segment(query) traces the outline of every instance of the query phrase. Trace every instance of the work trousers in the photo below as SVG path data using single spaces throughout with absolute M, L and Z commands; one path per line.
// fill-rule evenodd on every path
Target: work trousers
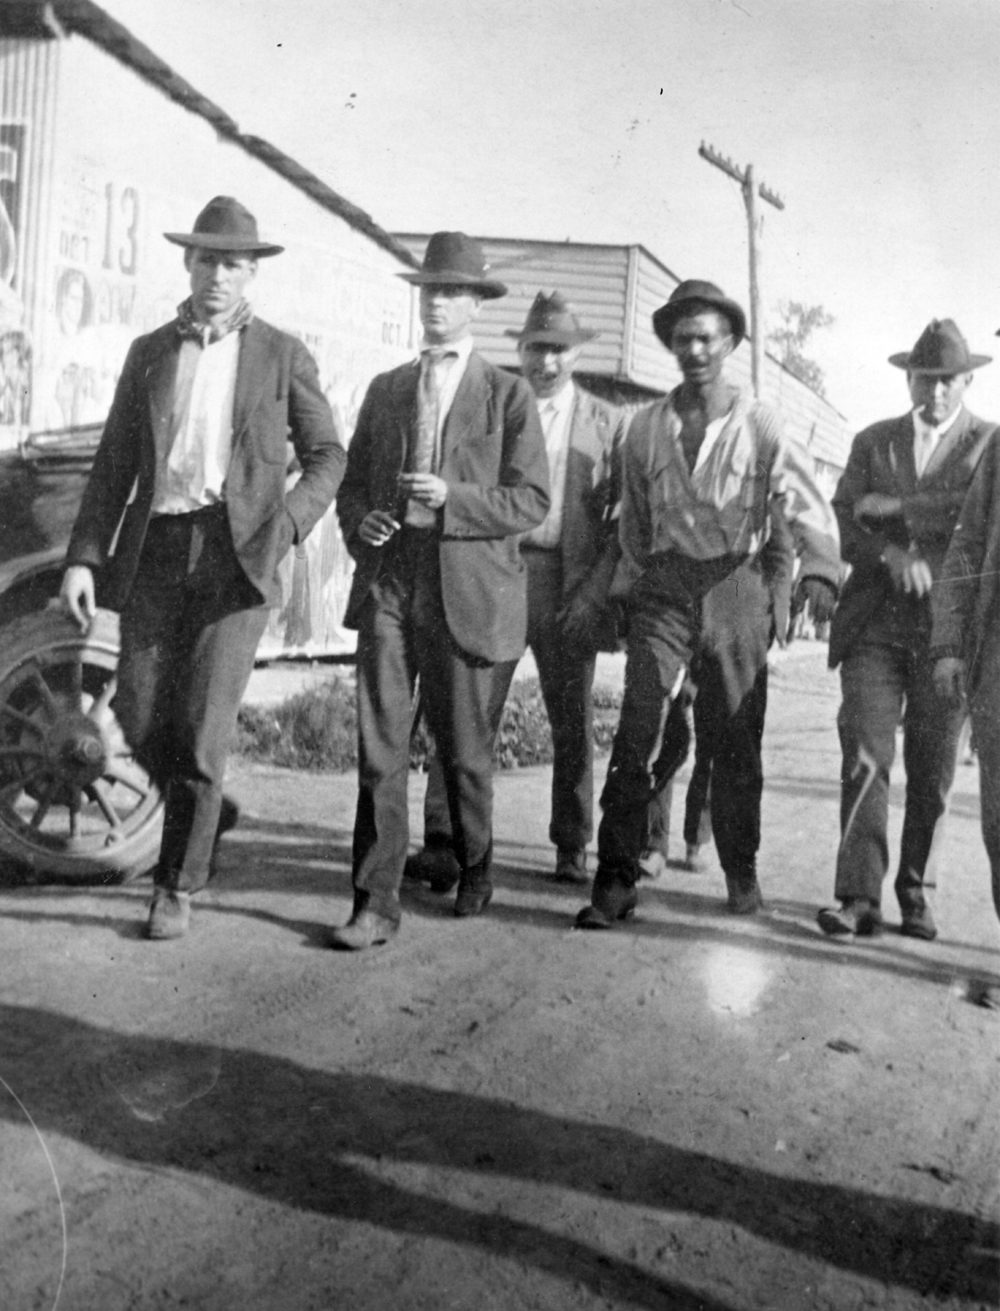
M 673 702 L 681 695 L 685 676 L 702 644 L 706 598 L 745 562 L 731 557 L 701 562 L 669 555 L 652 564 L 634 586 L 629 599 L 627 653 L 623 702 L 601 800 L 602 818 L 598 833 L 598 867 L 594 886 L 616 881 L 634 883 L 638 876 L 638 860 L 648 836 L 651 802 L 676 772 L 687 753 L 689 736 L 666 733 Z M 724 836 L 718 852 L 728 874 L 747 873 L 759 841 L 759 737 L 753 728 L 758 714 L 751 705 L 743 711 L 743 698 L 729 686 L 733 673 L 730 662 L 720 662 L 723 712 L 738 722 L 732 733 L 742 746 L 742 755 L 732 757 L 741 781 L 735 819 L 723 821 Z M 737 670 L 736 682 L 747 681 L 746 670 Z M 712 626 L 723 632 L 719 620 Z
M 563 571 L 560 551 L 523 548 L 528 594 L 527 643 L 534 657 L 553 742 L 553 766 L 550 805 L 549 840 L 559 849 L 584 850 L 593 833 L 594 764 L 592 691 L 596 664 L 595 653 L 566 642 L 556 616 L 563 603 Z M 450 845 L 450 821 L 440 751 L 436 750 L 430 762 L 424 810 L 424 841 L 427 846 Z M 498 732 L 513 670 L 500 665 L 491 703 L 494 737 Z
M 114 708 L 130 746 L 163 795 L 165 806 L 163 835 L 154 880 L 156 886 L 192 894 L 207 883 L 217 831 L 226 759 L 234 738 L 238 712 L 253 667 L 256 650 L 267 623 L 268 609 L 246 577 L 235 553 L 225 508 L 221 505 L 186 514 L 157 516 L 150 520 L 131 592 L 120 614 L 121 649 Z
M 844 660 L 841 670 L 842 701 L 837 720 L 842 752 L 841 787 L 841 840 L 836 863 L 835 896 L 841 900 L 862 897 L 878 905 L 889 859 L 887 834 L 890 774 L 895 755 L 897 729 L 902 726 L 906 786 L 902 836 L 895 891 L 902 912 L 917 911 L 928 905 L 937 882 L 937 865 L 944 837 L 949 796 L 954 779 L 958 747 L 966 710 L 943 699 L 934 689 L 926 636 L 916 635 L 907 642 L 860 641 Z
M 704 729 L 699 727 L 697 699 L 692 705 L 691 695 L 685 689 L 672 703 L 664 729 L 663 761 L 677 761 L 674 772 L 684 763 L 694 742 L 694 760 L 684 802 L 683 837 L 686 846 L 702 846 L 710 842 L 712 835 L 710 808 L 712 761 Z M 648 807 L 646 848 L 668 857 L 673 797 L 673 772 L 664 780 L 657 780 L 655 793 Z
M 359 750 L 359 786 L 353 844 L 354 913 L 367 907 L 390 920 L 401 917 L 398 896 L 409 840 L 407 793 L 414 687 L 419 677 L 421 701 L 440 756 L 456 855 L 464 874 L 472 878 L 488 877 L 492 855 L 492 753 L 494 725 L 491 699 L 497 678 L 510 680 L 516 661 L 491 663 L 465 653 L 457 646 L 448 629 L 441 594 L 438 535 L 435 530 L 405 528 L 389 543 L 384 568 L 362 610 L 358 637 L 357 672 Z
M 980 801 L 982 834 L 991 870 L 992 892 L 996 913 L 1000 918 L 1000 631 L 993 625 L 987 634 L 977 687 L 970 701 L 970 708 L 979 766 Z

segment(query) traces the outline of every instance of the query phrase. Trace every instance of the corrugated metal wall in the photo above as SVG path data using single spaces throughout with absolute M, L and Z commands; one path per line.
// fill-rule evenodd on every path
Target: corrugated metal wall
M 19 342 L 22 376 L 16 383 L 8 374 L 14 372 L 13 351 L 5 352 L 3 374 L 4 387 L 18 386 L 17 402 L 9 395 L 0 416 L 0 451 L 14 449 L 27 430 L 31 412 L 32 357 L 37 348 L 33 330 L 44 303 L 47 238 L 51 227 L 52 187 L 60 46 L 58 42 L 3 38 L 0 42 L 0 331 L 10 348 Z

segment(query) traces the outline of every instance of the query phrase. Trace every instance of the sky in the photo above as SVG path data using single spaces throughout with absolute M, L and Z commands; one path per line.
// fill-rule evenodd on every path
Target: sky
M 808 352 L 825 370 L 827 397 L 857 427 L 909 408 L 904 374 L 886 363 L 889 354 L 910 349 L 930 318 L 954 318 L 976 353 L 994 355 L 966 397 L 972 410 L 1000 421 L 1000 267 L 1000 2 L 994 0 L 419 0 L 102 0 L 103 7 L 249 131 L 285 150 L 391 232 L 457 228 L 480 236 L 642 245 L 680 277 L 706 277 L 748 306 L 748 234 L 739 185 L 698 156 L 702 141 L 756 175 L 786 206 L 780 211 L 762 202 L 761 286 L 769 326 L 781 300 L 822 305 L 836 321 L 815 337 Z

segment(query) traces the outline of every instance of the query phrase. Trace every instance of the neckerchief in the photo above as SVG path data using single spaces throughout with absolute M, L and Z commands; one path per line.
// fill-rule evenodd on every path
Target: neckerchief
M 217 326 L 206 324 L 196 317 L 191 297 L 187 297 L 177 308 L 176 328 L 180 338 L 197 341 L 202 347 L 220 340 L 230 332 L 239 331 L 250 323 L 253 317 L 253 309 L 249 302 L 243 299 L 239 302 L 227 320 L 221 325 Z

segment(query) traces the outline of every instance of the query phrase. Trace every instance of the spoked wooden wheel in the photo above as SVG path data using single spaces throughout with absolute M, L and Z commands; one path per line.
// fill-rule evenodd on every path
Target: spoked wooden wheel
M 0 630 L 0 862 L 68 882 L 126 882 L 148 871 L 157 860 L 164 808 L 158 792 L 132 754 L 111 708 L 119 648 L 117 616 L 101 610 L 86 634 L 58 610 L 45 610 L 25 617 Z

